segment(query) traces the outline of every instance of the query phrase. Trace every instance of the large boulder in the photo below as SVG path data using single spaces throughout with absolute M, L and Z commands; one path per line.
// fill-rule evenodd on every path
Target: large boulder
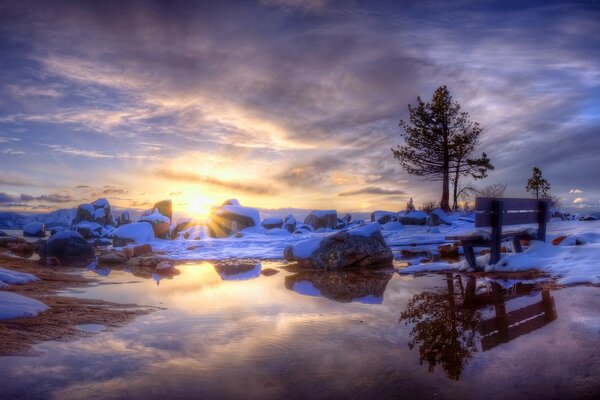
M 73 230 L 79 233 L 85 239 L 89 239 L 96 238 L 100 237 L 103 229 L 103 226 L 95 222 L 90 222 L 84 221 L 74 225 Z
M 110 204 L 106 198 L 100 198 L 89 204 L 80 204 L 77 209 L 75 217 L 72 222 L 72 225 L 76 225 L 82 222 L 94 222 L 100 225 L 114 225 L 114 223 L 111 212 Z
M 432 212 L 427 219 L 426 224 L 429 226 L 437 226 L 442 224 L 451 225 L 452 223 L 450 219 L 446 213 L 440 208 L 435 208 Z
M 45 237 L 45 224 L 40 222 L 32 222 L 24 226 L 23 231 L 23 236 L 28 237 Z
M 170 219 L 166 216 L 162 214 L 156 209 L 154 213 L 149 215 L 142 216 L 137 222 L 145 222 L 151 225 L 153 229 L 155 236 L 162 239 L 168 239 L 170 236 Z
M 381 226 L 377 223 L 371 223 L 338 232 L 324 238 L 313 238 L 287 247 L 284 251 L 284 258 L 289 261 L 296 261 L 301 267 L 321 269 L 339 269 L 353 267 L 365 267 L 390 266 L 393 259 L 392 251 L 385 241 L 381 231 Z
M 151 242 L 155 237 L 152 225 L 146 222 L 137 222 L 124 225 L 116 229 L 113 234 L 113 247 L 121 247 L 133 243 L 138 244 Z
M 312 226 L 314 230 L 324 228 L 335 229 L 337 226 L 337 214 L 336 210 L 316 210 L 318 211 L 313 211 L 305 218 L 304 223 L 305 224 Z
M 389 211 L 383 211 L 379 210 L 372 213 L 371 214 L 371 222 L 377 222 L 382 225 L 383 225 L 389 222 L 393 222 L 397 221 L 397 213 Z
M 58 232 L 50 237 L 40 249 L 40 260 L 51 257 L 55 257 L 60 261 L 62 265 L 85 266 L 96 258 L 93 246 L 77 232 L 69 230 Z
M 425 225 L 428 217 L 427 213 L 420 211 L 410 211 L 412 212 L 404 213 L 399 215 L 398 220 L 404 225 Z
M 262 222 L 262 224 L 263 228 L 268 229 L 281 228 L 284 222 L 282 218 L 276 217 L 272 217 L 274 218 L 265 218 Z
M 250 227 L 260 226 L 260 216 L 258 210 L 252 208 L 240 206 L 236 199 L 227 200 L 222 206 L 215 209 L 209 219 L 208 232 L 211 237 L 218 238 L 228 237 L 237 232 Z
M 160 202 L 155 203 L 152 210 L 154 212 L 158 211 L 160 214 L 169 218 L 169 221 L 172 221 L 172 202 L 169 198 L 168 200 L 158 201 Z

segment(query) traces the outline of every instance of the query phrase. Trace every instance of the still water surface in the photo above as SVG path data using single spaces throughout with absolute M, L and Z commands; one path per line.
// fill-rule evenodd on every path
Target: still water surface
M 200 263 L 179 266 L 182 275 L 162 280 L 148 272 L 111 269 L 85 272 L 90 275 L 101 274 L 103 284 L 68 294 L 76 296 L 98 298 L 110 301 L 164 307 L 159 311 L 140 318 L 124 328 L 111 331 L 98 326 L 82 326 L 83 330 L 99 332 L 93 336 L 65 343 L 49 342 L 36 346 L 42 356 L 0 358 L 0 398 L 58 398 L 62 399 L 127 398 L 285 399 L 486 398 L 593 398 L 600 390 L 600 287 L 575 287 L 550 291 L 538 282 L 494 281 L 461 275 L 402 276 L 392 271 L 320 272 L 294 271 L 275 261 L 260 264 L 220 265 Z

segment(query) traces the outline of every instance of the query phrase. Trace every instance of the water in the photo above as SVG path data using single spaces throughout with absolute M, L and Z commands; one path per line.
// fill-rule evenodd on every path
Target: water
M 401 276 L 391 271 L 326 272 L 296 272 L 277 262 L 229 264 L 198 263 L 180 266 L 181 275 L 166 280 L 145 271 L 110 270 L 99 275 L 104 282 L 120 283 L 75 290 L 68 295 L 161 307 L 165 309 L 140 318 L 122 329 L 104 331 L 72 342 L 48 342 L 36 346 L 40 357 L 0 357 L 0 393 L 2 398 L 116 398 L 315 399 L 456 398 L 586 398 L 600 392 L 600 288 L 576 287 L 550 291 L 537 281 L 494 281 L 462 275 Z M 93 270 L 84 273 L 97 277 Z

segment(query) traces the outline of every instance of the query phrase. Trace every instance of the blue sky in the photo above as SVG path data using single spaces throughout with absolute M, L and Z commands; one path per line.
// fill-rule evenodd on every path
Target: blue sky
M 143 1 L 64 2 L 0 1 L 0 209 L 38 211 L 74 205 L 104 196 L 118 206 L 144 208 L 163 198 L 173 198 L 176 209 L 202 211 L 228 197 L 237 197 L 245 204 L 270 208 L 335 208 L 343 212 L 403 208 L 409 196 L 418 203 L 440 198 L 440 184 L 422 181 L 401 171 L 389 149 L 400 143 L 399 120 L 407 117 L 407 106 L 421 96 L 428 99 L 437 86 L 446 84 L 455 98 L 487 131 L 477 152 L 486 151 L 497 168 L 483 184 L 507 183 L 507 195 L 526 196 L 524 186 L 533 166 L 539 166 L 564 207 L 592 211 L 600 209 L 600 36 L 600 7 L 598 2 L 509 2 L 469 1 L 341 2 L 322 0 L 266 0 L 237 2 Z

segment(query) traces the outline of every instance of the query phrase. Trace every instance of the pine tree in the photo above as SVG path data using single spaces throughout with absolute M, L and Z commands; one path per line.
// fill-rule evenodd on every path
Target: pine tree
M 532 177 L 528 179 L 526 187 L 526 191 L 535 193 L 536 199 L 540 199 L 540 194 L 542 198 L 548 198 L 550 189 L 551 188 L 550 184 L 546 179 L 542 177 L 542 171 L 537 167 L 533 167 L 533 172 Z
M 407 214 L 409 212 L 415 211 L 415 207 L 414 205 L 413 198 L 411 197 L 408 202 L 406 206 L 406 210 Z
M 445 210 L 449 210 L 449 186 L 451 179 L 454 185 L 454 201 L 456 206 L 458 181 L 460 177 L 470 175 L 476 179 L 484 178 L 488 169 L 494 169 L 485 152 L 480 159 L 470 159 L 469 156 L 477 145 L 479 137 L 483 131 L 479 124 L 470 120 L 468 113 L 462 112 L 459 104 L 453 100 L 446 86 L 441 86 L 434 92 L 431 103 L 424 103 L 418 96 L 416 108 L 409 105 L 409 122 L 401 121 L 400 126 L 403 130 L 402 137 L 405 141 L 405 145 L 392 149 L 393 155 L 409 174 L 426 177 L 426 179 L 434 181 L 442 180 L 442 197 L 439 206 Z

